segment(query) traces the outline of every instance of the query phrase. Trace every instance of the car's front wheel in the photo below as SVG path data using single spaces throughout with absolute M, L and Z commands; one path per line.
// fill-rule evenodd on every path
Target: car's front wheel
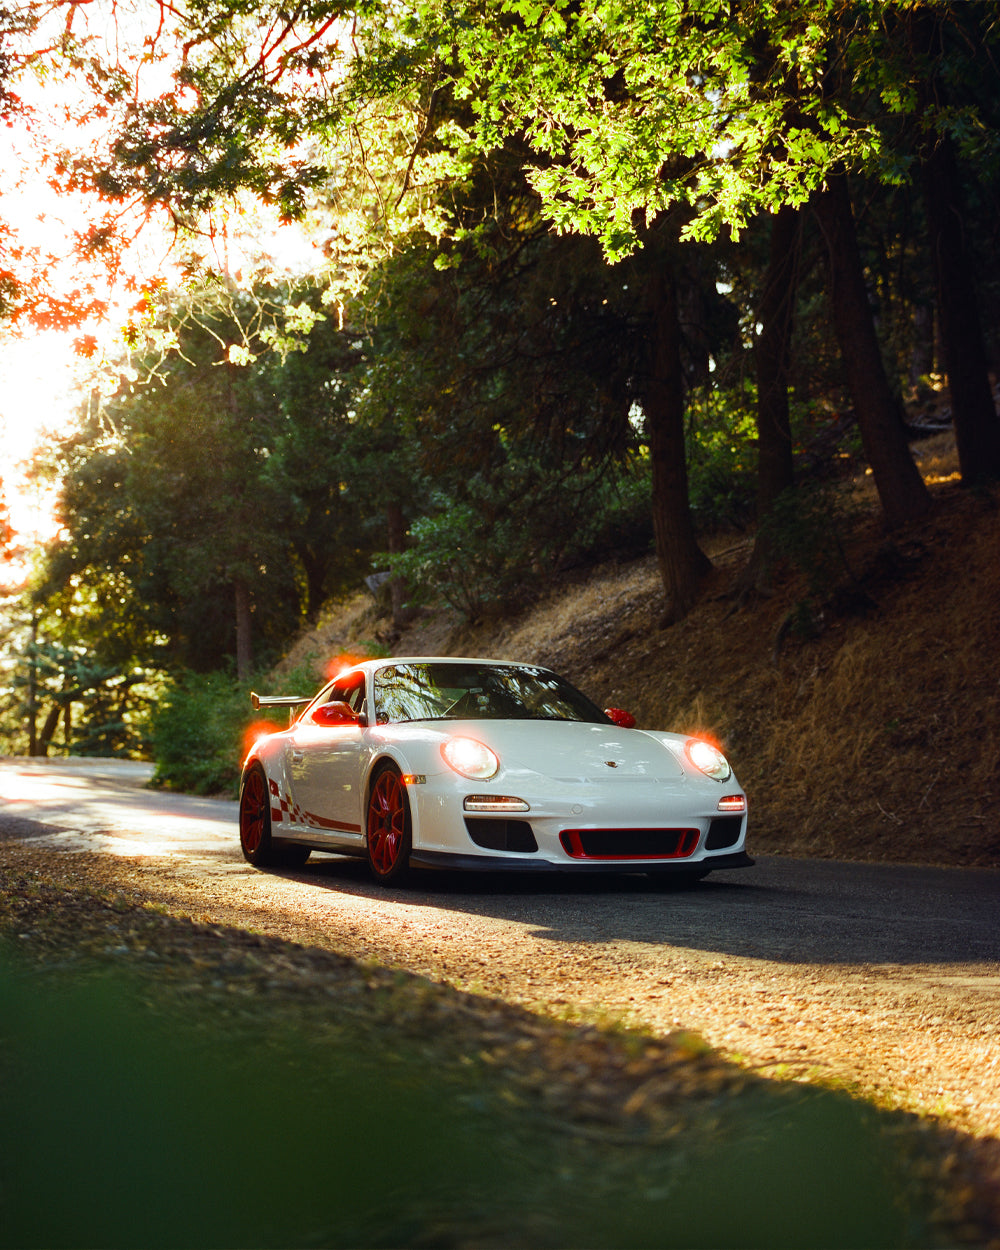
M 367 809 L 367 851 L 370 868 L 376 880 L 385 885 L 399 884 L 407 873 L 409 857 L 412 846 L 412 830 L 409 803 L 400 773 L 393 765 L 385 764 L 378 770 L 372 782 Z

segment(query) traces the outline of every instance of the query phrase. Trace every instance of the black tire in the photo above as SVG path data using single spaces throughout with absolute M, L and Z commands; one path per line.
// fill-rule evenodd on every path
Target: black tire
M 412 847 L 412 823 L 408 799 L 399 771 L 394 765 L 387 763 L 377 768 L 371 782 L 366 810 L 366 835 L 368 863 L 373 876 L 381 885 L 394 886 L 401 884 L 408 875 L 410 854 Z
M 272 843 L 270 801 L 267 779 L 263 769 L 259 764 L 254 764 L 246 772 L 241 780 L 239 807 L 239 823 L 241 847 L 244 858 L 256 867 L 271 867 L 279 862 L 278 852 Z

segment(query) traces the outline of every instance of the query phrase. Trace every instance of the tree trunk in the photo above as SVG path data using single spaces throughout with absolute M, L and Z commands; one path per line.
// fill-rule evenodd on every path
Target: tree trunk
M 746 567 L 738 580 L 739 593 L 749 593 L 763 581 L 768 560 L 767 531 L 761 524 L 781 494 L 793 485 L 794 476 L 788 393 L 789 356 L 797 290 L 800 252 L 801 216 L 798 209 L 785 205 L 772 220 L 768 267 L 757 315 L 761 328 L 754 350 L 757 394 L 758 463 L 757 517 L 758 527 L 754 547 Z
M 788 396 L 789 355 L 797 289 L 801 217 L 797 209 L 784 205 L 775 217 L 772 227 L 768 268 L 758 314 L 761 327 L 755 350 L 759 466 L 757 508 L 758 522 L 768 513 L 779 496 L 793 484 L 793 461 Z
M 912 309 L 913 336 L 913 345 L 910 358 L 909 383 L 915 390 L 926 384 L 921 380 L 929 378 L 935 368 L 935 323 L 933 306 L 929 303 L 918 303 Z
M 311 623 L 315 622 L 324 602 L 324 594 L 329 561 L 325 554 L 320 554 L 311 546 L 305 543 L 300 543 L 294 546 L 302 565 L 306 581 L 306 594 L 305 617 Z
M 237 680 L 242 683 L 249 681 L 253 667 L 252 594 L 246 571 L 254 562 L 248 536 L 251 532 L 250 518 L 255 502 L 250 498 L 246 475 L 240 463 L 241 454 L 246 454 L 246 444 L 236 435 L 242 423 L 235 379 L 239 367 L 228 359 L 225 368 L 225 392 L 229 421 L 227 442 L 229 461 L 226 475 L 233 485 L 233 506 L 229 514 L 229 528 L 224 541 L 228 557 L 228 571 L 233 583 Z
M 989 379 L 987 357 L 972 272 L 965 244 L 958 169 L 951 140 L 946 134 L 925 154 L 923 165 L 924 188 L 945 368 L 948 378 L 956 439 L 963 484 L 972 485 L 1000 478 L 1000 428 Z
M 251 621 L 251 601 L 249 589 L 245 581 L 239 579 L 234 582 L 234 595 L 236 639 L 237 680 L 242 683 L 250 679 L 253 663 Z
M 405 549 L 406 529 L 402 506 L 394 501 L 387 505 L 387 527 L 388 549 L 391 554 L 401 553 Z M 412 614 L 406 607 L 406 587 L 404 579 L 400 577 L 393 577 L 389 584 L 392 619 L 393 628 L 402 629 L 411 620 Z
M 55 703 L 48 713 L 39 735 L 35 754 L 44 757 L 48 755 L 48 750 L 55 733 L 63 710 L 61 704 Z
M 900 528 L 924 516 L 930 507 L 930 497 L 909 450 L 900 414 L 886 375 L 867 295 L 846 174 L 830 175 L 827 188 L 814 194 L 811 203 L 828 247 L 830 295 L 834 325 L 868 463 L 871 468 L 888 528 Z
M 37 671 L 37 653 L 38 619 L 37 614 L 33 614 L 31 622 L 30 642 L 28 650 L 28 690 L 27 711 L 29 744 L 28 749 L 29 756 L 34 758 L 38 753 L 37 730 L 37 690 L 38 686 Z
M 643 400 L 651 456 L 653 521 L 657 555 L 667 603 L 665 623 L 670 624 L 682 619 L 695 603 L 701 581 L 712 565 L 697 543 L 689 503 L 684 424 L 684 390 L 680 351 L 680 332 L 676 283 L 667 261 L 660 259 L 650 277 L 650 309 L 652 320 L 649 370 Z

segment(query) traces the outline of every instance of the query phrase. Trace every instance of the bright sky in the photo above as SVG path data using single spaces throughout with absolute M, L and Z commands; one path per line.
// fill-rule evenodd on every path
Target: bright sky
M 39 248 L 53 268 L 52 289 L 65 296 L 77 290 L 106 300 L 110 310 L 103 324 L 81 325 L 66 331 L 32 332 L 24 325 L 18 338 L 0 323 L 0 476 L 5 501 L 18 538 L 29 551 L 56 536 L 55 492 L 29 483 L 29 473 L 36 448 L 46 435 L 67 432 L 88 391 L 88 364 L 73 352 L 73 338 L 86 334 L 98 339 L 98 352 L 117 360 L 121 350 L 119 333 L 139 295 L 120 279 L 116 288 L 88 291 L 95 278 L 70 259 L 74 234 L 100 220 L 101 207 L 76 195 L 55 192 L 48 183 L 41 155 L 104 145 L 109 135 L 107 119 L 85 124 L 70 119 L 83 99 L 66 74 L 46 71 L 43 63 L 38 78 L 23 73 L 14 84 L 19 95 L 35 112 L 29 129 L 19 120 L 0 128 L 0 219 L 10 230 L 12 244 Z M 90 49 L 107 62 L 118 57 L 131 78 L 138 98 L 153 98 L 171 84 L 176 50 L 166 28 L 176 10 L 144 0 L 89 0 L 88 4 L 51 5 L 48 29 L 35 36 L 31 47 L 54 45 L 70 19 L 75 37 L 94 40 Z M 232 207 L 227 226 L 224 207 L 215 223 L 227 253 L 214 257 L 213 268 L 232 274 L 262 272 L 301 274 L 322 269 L 325 259 L 315 236 L 299 225 L 279 226 L 276 217 L 266 218 L 258 206 Z M 170 238 L 149 225 L 126 262 L 135 283 L 159 277 L 172 285 L 175 273 Z M 349 31 L 323 28 L 325 41 L 346 48 L 350 42 Z M 24 568 L 0 567 L 0 583 L 16 584 L 23 580 Z M 159 41 L 147 38 L 160 20 L 165 22 Z M 24 262 L 13 261 L 15 269 L 23 277 Z
M 88 392 L 87 377 L 92 368 L 74 352 L 73 341 L 84 329 L 112 341 L 118 328 L 127 321 L 127 307 L 136 300 L 135 294 L 112 301 L 112 313 L 105 325 L 90 325 L 70 331 L 24 332 L 22 337 L 0 336 L 0 479 L 13 527 L 24 545 L 35 546 L 54 537 L 58 528 L 53 516 L 55 492 L 31 484 L 28 479 L 34 451 L 47 434 L 63 434 L 70 428 Z M 292 273 L 313 271 L 323 262 L 322 254 L 303 229 L 294 225 L 275 229 L 268 245 L 277 269 Z M 229 261 L 236 268 L 248 260 L 234 242 L 229 249 Z M 17 582 L 24 574 L 20 564 L 9 572 Z M 169 279 L 169 265 L 157 267 Z
M 16 336 L 6 327 L 0 328 L 0 474 L 13 527 L 28 548 L 55 535 L 51 494 L 29 484 L 26 477 L 35 448 L 46 431 L 58 432 L 67 429 L 82 395 L 76 386 L 81 364 L 71 348 L 75 334 L 99 329 L 91 325 L 72 331 L 33 332 L 25 325 Z M 52 151 L 66 140 L 85 142 L 89 136 L 76 132 L 67 137 L 60 129 L 62 110 L 72 99 L 67 81 L 49 77 L 42 82 L 23 74 L 14 85 L 23 100 L 36 110 L 30 128 L 19 122 L 0 128 L 0 168 L 3 180 L 0 210 L 15 245 L 40 249 L 49 259 L 70 254 L 73 232 L 87 228 L 87 210 L 77 197 L 60 196 L 50 186 L 40 165 L 40 151 Z M 92 275 L 81 273 L 68 261 L 58 264 L 53 275 L 55 288 L 63 292 L 81 289 Z M 20 569 L 7 570 L 7 580 L 17 580 Z M 65 15 L 54 9 L 54 21 L 65 22 Z M 23 264 L 14 265 L 23 276 Z
M 14 529 L 29 547 L 54 537 L 53 496 L 27 483 L 27 470 L 38 442 L 48 432 L 59 433 L 67 430 L 86 393 L 87 365 L 73 351 L 73 338 L 84 333 L 96 335 L 104 348 L 113 350 L 117 330 L 128 320 L 128 310 L 137 300 L 136 290 L 111 289 L 106 285 L 96 293 L 109 302 L 110 311 L 105 323 L 82 325 L 68 331 L 31 332 L 24 326 L 18 338 L 0 328 L 0 477 Z M 22 80 L 18 85 L 22 96 L 38 108 L 31 138 L 22 126 L 0 127 L 0 211 L 18 243 L 38 247 L 53 257 L 70 253 L 73 231 L 83 231 L 98 214 L 98 206 L 79 197 L 57 194 L 46 181 L 35 144 L 51 150 L 67 138 L 58 128 L 63 95 L 58 82 Z M 261 239 L 280 271 L 305 272 L 321 265 L 323 257 L 302 227 L 265 225 L 255 213 L 247 221 L 246 249 L 235 239 L 227 239 L 227 256 L 215 259 L 218 269 L 254 269 L 261 259 L 248 255 L 249 249 L 260 250 Z M 148 226 L 129 260 L 135 278 L 163 277 L 170 283 L 173 265 L 169 238 Z M 55 266 L 54 287 L 64 293 L 83 288 L 95 278 L 68 260 Z M 87 135 L 76 131 L 70 137 L 73 144 L 87 141 Z
M 47 429 L 56 432 L 65 429 L 79 399 L 74 386 L 72 355 L 66 335 L 50 332 L 21 342 L 13 341 L 0 347 L 0 375 L 3 379 L 0 402 L 0 473 L 15 529 L 24 537 L 49 537 L 52 529 L 49 506 L 27 484 L 26 472 L 38 440 Z

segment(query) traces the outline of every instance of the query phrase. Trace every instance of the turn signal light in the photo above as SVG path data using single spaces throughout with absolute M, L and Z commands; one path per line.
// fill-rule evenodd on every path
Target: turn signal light
M 466 811 L 491 812 L 522 812 L 530 810 L 529 804 L 520 798 L 509 796 L 477 795 L 470 795 L 465 798 L 464 807 Z
M 722 797 L 718 803 L 718 810 L 724 812 L 745 812 L 747 805 L 745 796 L 741 795 L 731 795 Z

